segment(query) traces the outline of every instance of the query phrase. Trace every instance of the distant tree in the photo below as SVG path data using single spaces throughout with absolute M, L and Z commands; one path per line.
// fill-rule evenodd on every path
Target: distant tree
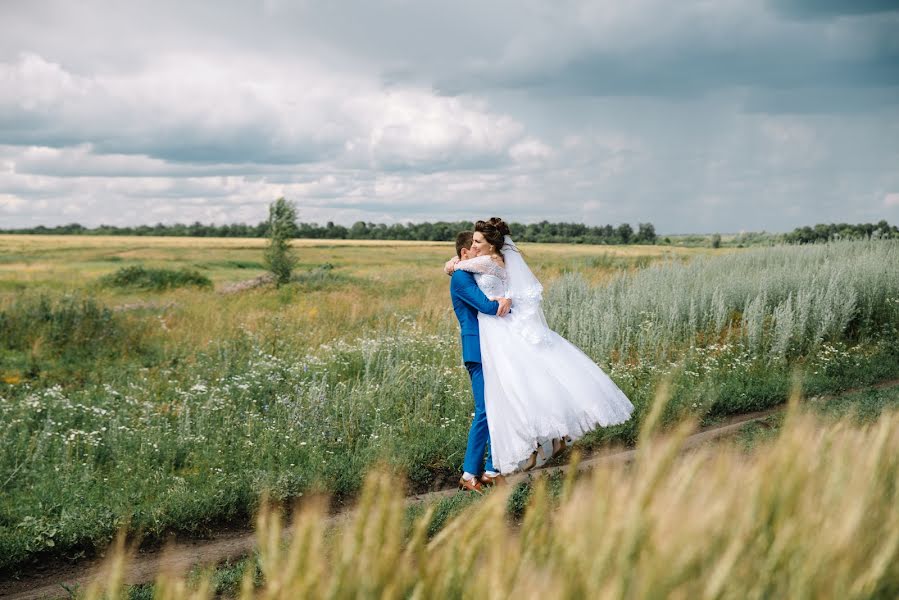
M 717 233 L 716 233 L 712 235 L 711 240 L 711 247 L 716 249 L 721 247 L 721 235 Z
M 630 224 L 626 223 L 622 223 L 616 230 L 617 235 L 619 239 L 621 244 L 629 244 L 633 235 L 633 230 Z
M 357 221 L 349 230 L 349 237 L 352 239 L 367 239 L 368 235 L 368 228 L 366 222 L 361 221 Z
M 323 237 L 331 239 L 346 239 L 348 235 L 348 229 L 341 225 L 336 225 L 333 221 L 327 222 L 325 234 Z
M 642 243 L 655 244 L 657 239 L 653 223 L 638 223 L 638 230 L 635 241 L 638 243 Z
M 206 237 L 206 228 L 203 224 L 198 221 L 196 221 L 187 227 L 187 235 L 191 237 Z
M 293 268 L 296 266 L 296 259 L 290 247 L 290 240 L 297 230 L 296 223 L 297 215 L 295 205 L 281 197 L 269 206 L 268 234 L 269 242 L 264 255 L 266 268 L 275 276 L 275 281 L 278 286 L 289 282 Z
M 83 226 L 77 223 L 72 223 L 62 226 L 56 228 L 59 234 L 68 235 L 76 235 L 84 233 L 86 230 Z

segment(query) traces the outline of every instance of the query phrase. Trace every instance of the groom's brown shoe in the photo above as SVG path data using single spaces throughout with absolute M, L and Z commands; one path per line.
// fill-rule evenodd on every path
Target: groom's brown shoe
M 473 491 L 479 494 L 484 494 L 485 491 L 481 482 L 475 477 L 470 478 L 472 479 L 466 480 L 460 478 L 459 485 L 461 490 L 469 491 Z
M 480 476 L 480 482 L 486 487 L 497 485 L 506 485 L 506 480 L 504 476 L 500 474 L 497 474 L 492 476 L 485 473 Z

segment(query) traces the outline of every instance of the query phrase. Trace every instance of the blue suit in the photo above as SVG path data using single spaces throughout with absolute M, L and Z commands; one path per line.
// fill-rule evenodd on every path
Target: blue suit
M 473 274 L 468 272 L 459 270 L 454 272 L 451 279 L 450 290 L 453 307 L 460 324 L 461 332 L 463 360 L 470 375 L 474 399 L 475 411 L 469 433 L 468 442 L 462 470 L 477 476 L 481 474 L 483 465 L 485 470 L 493 471 L 489 442 L 489 432 L 484 401 L 484 384 L 480 350 L 479 330 L 477 312 L 493 315 L 497 313 L 499 306 L 498 302 L 489 300 L 478 287 Z M 483 463 L 485 448 L 487 453 L 486 464 Z

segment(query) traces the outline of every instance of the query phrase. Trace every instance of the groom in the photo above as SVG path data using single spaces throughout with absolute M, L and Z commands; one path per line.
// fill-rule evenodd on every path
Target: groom
M 473 274 L 462 270 L 452 272 L 450 290 L 453 308 L 460 323 L 463 359 L 471 380 L 475 409 L 469 433 L 467 447 L 463 465 L 463 474 L 459 484 L 462 489 L 483 493 L 485 487 L 501 481 L 501 475 L 493 469 L 489 443 L 489 433 L 484 401 L 484 383 L 481 360 L 479 332 L 477 313 L 481 312 L 490 315 L 505 316 L 510 310 L 512 300 L 504 298 L 497 301 L 489 300 L 478 287 Z M 464 260 L 475 257 L 477 253 L 476 248 L 472 248 L 473 233 L 469 231 L 459 232 L 456 241 L 456 251 L 459 259 Z M 484 460 L 486 447 L 486 465 Z

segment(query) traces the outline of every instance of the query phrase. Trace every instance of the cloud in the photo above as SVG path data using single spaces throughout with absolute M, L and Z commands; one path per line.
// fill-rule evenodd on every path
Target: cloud
M 590 223 L 653 222 L 660 233 L 765 229 L 776 231 L 821 221 L 875 220 L 893 206 L 882 191 L 899 189 L 899 13 L 878 2 L 756 2 L 752 0 L 595 2 L 586 0 L 469 2 L 400 1 L 331 3 L 224 0 L 213 3 L 36 0 L 0 4 L 0 184 L 4 226 L 67 222 L 259 221 L 271 200 L 283 194 L 299 202 L 302 219 L 340 222 L 454 219 L 496 214 L 512 220 L 584 220 Z
M 629 4 L 629 8 L 580 9 L 546 22 L 542 27 L 553 28 L 552 34 L 538 27 L 522 30 L 508 43 L 499 59 L 459 69 L 438 79 L 438 85 L 450 93 L 487 88 L 512 88 L 550 95 L 569 94 L 596 96 L 642 96 L 688 98 L 728 90 L 740 90 L 757 111 L 774 95 L 774 102 L 790 102 L 790 111 L 815 110 L 844 110 L 860 100 L 871 106 L 888 94 L 894 104 L 899 86 L 899 46 L 894 41 L 899 22 L 899 13 L 854 19 L 823 27 L 820 23 L 779 19 L 758 3 L 731 2 L 713 3 L 687 2 L 672 6 L 668 3 L 642 1 Z M 662 21 L 647 22 L 646 14 L 666 15 Z M 554 48 L 541 41 L 558 34 Z M 860 98 L 846 98 L 842 91 L 848 88 Z M 821 97 L 834 96 L 828 106 Z M 568 19 L 584 19 L 577 25 Z
M 295 79 L 285 80 L 254 61 L 224 63 L 189 57 L 167 57 L 138 74 L 112 77 L 81 77 L 38 55 L 23 52 L 16 62 L 0 64 L 0 132 L 5 143 L 59 147 L 87 145 L 98 154 L 139 156 L 174 163 L 197 164 L 274 164 L 293 165 L 332 159 L 375 168 L 436 168 L 504 160 L 511 145 L 523 135 L 522 125 L 506 115 L 491 113 L 485 102 L 459 97 L 442 97 L 425 90 L 411 88 L 382 90 L 375 81 L 323 73 L 313 64 L 292 65 Z M 138 166 L 122 159 L 122 167 Z M 153 165 L 143 160 L 143 169 Z
M 793 17 L 804 18 L 827 18 L 897 11 L 897 6 L 893 0 L 769 0 L 769 5 L 782 14 Z
M 98 154 L 93 144 L 84 143 L 76 145 L 59 147 L 39 146 L 0 146 L 0 159 L 8 171 L 21 173 L 59 177 L 138 177 L 161 176 L 165 177 L 247 175 L 273 173 L 280 173 L 282 168 L 276 165 L 252 164 L 211 164 L 170 162 L 140 154 Z
M 528 138 L 516 144 L 509 149 L 509 154 L 515 161 L 525 163 L 538 163 L 552 156 L 553 152 L 552 148 L 539 140 L 532 138 Z
M 21 211 L 25 206 L 25 201 L 13 195 L 7 194 L 0 194 L 0 210 L 11 213 Z
M 899 193 L 889 193 L 884 196 L 883 203 L 884 207 L 890 208 L 893 207 L 899 207 Z
M 472 166 L 497 166 L 505 161 L 505 156 L 513 145 L 523 135 L 524 127 L 509 116 L 491 114 L 484 103 L 461 97 L 441 97 L 418 90 L 390 90 L 384 93 L 353 99 L 352 104 L 355 114 L 363 115 L 368 127 L 361 128 L 361 133 L 346 142 L 346 162 L 353 165 L 367 165 L 384 170 L 405 169 L 464 168 Z
M 57 146 L 88 142 L 103 153 L 142 154 L 159 159 L 189 162 L 247 162 L 296 163 L 310 160 L 339 148 L 340 132 L 319 125 L 319 118 L 329 123 L 329 99 L 295 89 L 274 89 L 222 64 L 201 59 L 165 58 L 144 72 L 123 76 L 78 76 L 36 54 L 22 53 L 16 62 L 0 64 L 0 130 L 6 143 Z

